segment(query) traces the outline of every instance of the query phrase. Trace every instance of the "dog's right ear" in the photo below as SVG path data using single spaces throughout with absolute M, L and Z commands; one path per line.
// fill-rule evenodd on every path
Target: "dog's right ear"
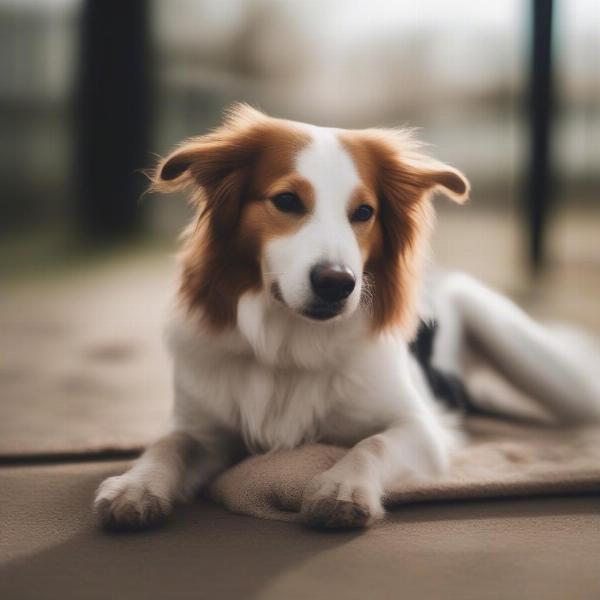
M 208 135 L 190 139 L 172 153 L 158 165 L 153 178 L 153 188 L 158 191 L 169 192 L 180 190 L 191 186 L 201 188 L 203 198 L 209 201 L 215 194 L 221 183 L 226 182 L 233 174 L 246 169 L 253 161 L 253 156 L 257 151 L 256 145 L 240 132 L 238 136 L 230 132 L 217 131 Z M 193 194 L 192 199 L 196 198 L 198 194 Z
M 237 104 L 229 110 L 221 126 L 207 135 L 190 138 L 158 164 L 152 176 L 152 186 L 155 190 L 168 192 L 179 190 L 191 185 L 201 186 L 208 199 L 217 185 L 237 170 L 247 168 L 259 150 L 260 135 L 258 131 L 260 123 L 264 123 L 269 117 L 245 104 Z
M 168 158 L 163 161 L 158 170 L 156 179 L 161 183 L 172 182 L 182 176 L 191 166 L 194 162 L 201 159 L 202 152 L 201 148 L 202 144 L 200 138 L 196 143 L 190 140 L 185 146 L 172 153 Z
M 237 234 L 243 205 L 246 200 L 253 170 L 264 146 L 264 131 L 269 122 L 269 118 L 248 106 L 242 105 L 233 108 L 218 129 L 206 135 L 189 139 L 158 164 L 153 175 L 153 189 L 168 192 L 189 188 L 191 201 L 197 205 L 197 215 L 193 225 L 187 230 L 186 239 L 180 258 L 182 266 L 180 297 L 187 308 L 200 307 L 206 323 L 217 330 L 235 323 L 238 298 L 242 292 L 260 283 L 260 266 L 246 246 L 242 245 Z
M 263 126 L 268 121 L 268 117 L 246 105 L 238 105 L 230 110 L 221 126 L 209 134 L 189 139 L 158 164 L 153 176 L 152 190 L 170 192 L 191 188 L 190 201 L 198 206 L 201 210 L 200 214 L 207 218 L 214 232 L 223 235 L 229 235 L 237 223 L 240 213 L 250 175 L 264 143 Z

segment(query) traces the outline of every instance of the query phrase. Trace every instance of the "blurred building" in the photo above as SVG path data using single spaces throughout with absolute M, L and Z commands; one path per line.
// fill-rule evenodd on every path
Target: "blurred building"
M 155 0 L 150 2 L 155 104 L 147 165 L 153 161 L 151 152 L 163 153 L 180 139 L 215 126 L 225 105 L 243 99 L 279 116 L 348 127 L 409 124 L 421 128 L 421 137 L 432 145 L 433 153 L 463 169 L 473 179 L 475 203 L 508 209 L 519 194 L 524 149 L 523 102 L 530 38 L 530 3 L 525 0 L 486 3 L 462 0 L 449 4 L 443 0 L 428 0 L 408 5 L 380 0 Z M 79 54 L 79 19 L 82 3 L 77 0 L 0 0 L 0 101 L 1 159 L 0 231 L 67 222 L 72 207 L 73 177 L 73 89 Z M 596 0 L 562 0 L 557 3 L 555 41 L 558 99 L 555 156 L 563 203 L 592 203 L 600 187 L 600 73 L 596 64 L 600 51 L 600 9 Z M 157 219 L 162 222 L 171 209 L 161 204 Z
M 72 173 L 70 169 L 71 135 L 69 118 L 74 69 L 76 62 L 76 1 L 1 0 L 0 6 L 0 232 L 5 232 L 13 227 L 63 219 L 68 208 L 66 197 L 69 192 Z

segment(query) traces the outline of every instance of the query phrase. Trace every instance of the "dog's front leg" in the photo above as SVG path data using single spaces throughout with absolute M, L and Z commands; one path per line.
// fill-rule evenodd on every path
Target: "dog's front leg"
M 448 458 L 448 450 L 444 442 L 444 433 L 438 425 L 427 418 L 415 417 L 408 421 L 399 422 L 383 432 L 362 440 L 347 453 L 341 460 L 328 470 L 311 480 L 304 492 L 301 510 L 309 524 L 327 528 L 364 527 L 383 516 L 382 498 L 385 491 L 392 482 L 402 476 L 430 477 L 440 475 L 444 472 Z
M 129 470 L 122 475 L 108 478 L 102 483 L 97 491 L 94 506 L 103 526 L 113 529 L 136 529 L 146 527 L 162 521 L 170 512 L 175 501 L 187 499 L 210 477 L 225 466 L 224 453 L 212 452 L 204 445 L 184 432 L 172 432 L 151 445 Z

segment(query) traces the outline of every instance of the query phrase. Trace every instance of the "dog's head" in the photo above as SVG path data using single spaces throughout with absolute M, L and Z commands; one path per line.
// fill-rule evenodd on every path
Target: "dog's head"
M 272 118 L 242 104 L 230 112 L 221 127 L 207 135 L 190 139 L 159 164 L 154 177 L 155 188 L 169 191 L 194 186 L 193 198 L 198 207 L 197 217 L 187 231 L 183 255 L 182 299 L 189 308 L 200 307 L 205 319 L 215 330 L 235 325 L 238 301 L 246 291 L 262 291 L 269 300 L 280 303 L 299 317 L 319 321 L 345 318 L 362 306 L 369 312 L 375 331 L 391 326 L 412 327 L 419 256 L 431 222 L 430 194 L 438 188 L 460 203 L 468 196 L 469 184 L 461 173 L 418 152 L 418 147 L 407 132 L 394 130 L 346 130 L 323 128 Z

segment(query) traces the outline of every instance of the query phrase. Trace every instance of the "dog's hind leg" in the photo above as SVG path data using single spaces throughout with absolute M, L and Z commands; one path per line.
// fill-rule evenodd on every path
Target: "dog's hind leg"
M 486 354 L 503 375 L 527 394 L 541 403 L 563 422 L 576 424 L 600 420 L 600 385 L 593 370 L 589 368 L 589 361 L 581 361 L 571 344 L 564 342 L 549 329 L 536 322 L 510 300 L 495 292 L 466 274 L 452 273 L 444 276 L 436 283 L 434 305 L 439 317 L 439 335 L 435 344 L 432 362 L 436 367 L 459 376 L 464 375 L 460 357 L 468 340 L 473 340 Z

